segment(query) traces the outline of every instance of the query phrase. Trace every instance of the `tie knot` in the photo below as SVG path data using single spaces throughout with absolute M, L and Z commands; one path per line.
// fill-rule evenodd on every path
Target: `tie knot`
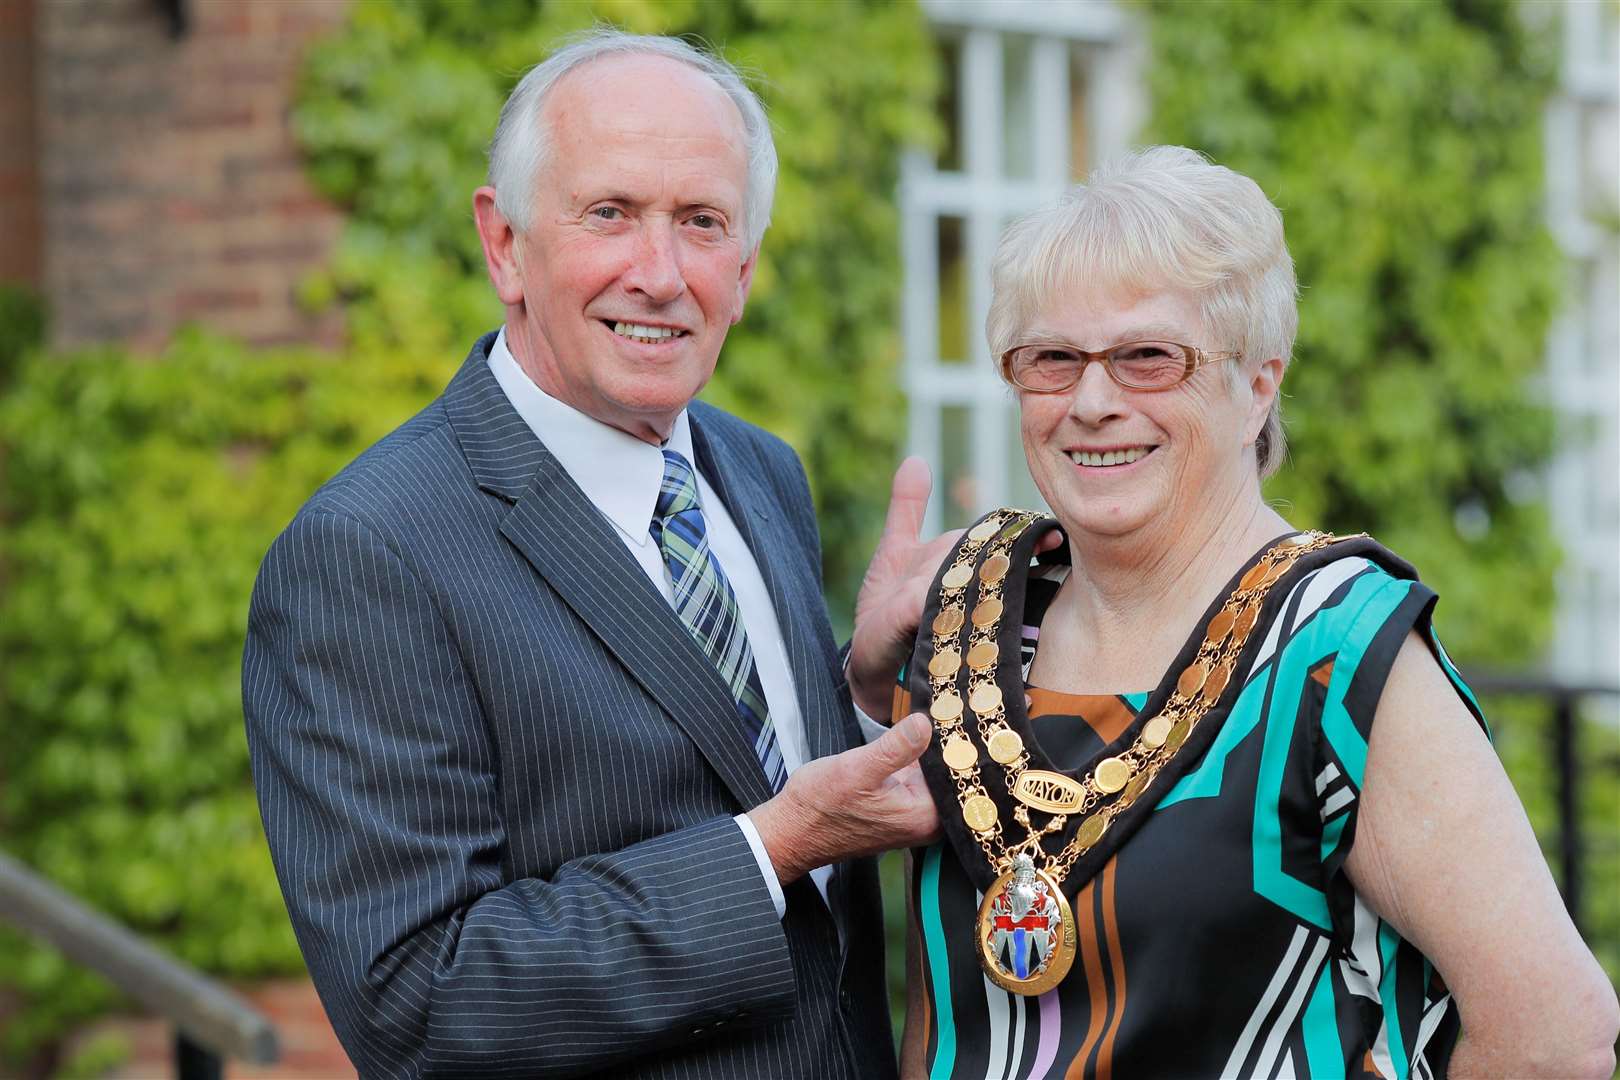
M 699 508 L 698 496 L 693 469 L 683 456 L 674 451 L 666 449 L 662 451 L 665 464 L 663 477 L 654 512 L 655 519 L 663 520 L 687 510 Z

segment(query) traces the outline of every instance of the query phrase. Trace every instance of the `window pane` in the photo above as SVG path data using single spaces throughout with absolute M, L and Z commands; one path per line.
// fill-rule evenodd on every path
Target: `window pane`
M 1003 39 L 1003 170 L 1003 175 L 1017 179 L 1033 178 L 1034 160 L 1032 50 L 1032 39 L 1022 35 L 1006 35 Z
M 1069 174 L 1073 180 L 1083 180 L 1091 169 L 1089 132 L 1088 127 L 1088 95 L 1089 55 L 1086 50 L 1078 48 L 1070 52 L 1069 93 L 1070 161 Z
M 938 344 L 940 361 L 948 363 L 960 363 L 966 360 L 970 352 L 968 344 L 968 279 L 965 246 L 965 231 L 963 218 L 941 216 L 937 221 L 938 267 Z
M 1019 410 L 1015 399 L 1008 404 L 1009 418 L 1006 426 L 1009 434 L 1009 444 L 1007 452 L 1007 504 L 1020 508 L 1046 510 L 1046 505 L 1029 472 L 1019 426 Z
M 941 439 L 940 486 L 943 528 L 951 529 L 964 527 L 972 522 L 979 503 L 976 478 L 972 472 L 973 449 L 971 431 L 972 427 L 971 408 L 960 405 L 946 405 L 941 408 L 940 435 Z
M 962 171 L 960 82 L 961 76 L 961 39 L 946 37 L 936 40 L 939 58 L 942 83 L 937 103 L 937 113 L 943 137 L 939 151 L 937 168 L 944 172 Z

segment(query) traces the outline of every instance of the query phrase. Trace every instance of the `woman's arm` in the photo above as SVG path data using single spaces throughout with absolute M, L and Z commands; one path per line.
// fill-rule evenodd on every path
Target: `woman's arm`
M 1572 925 L 1520 803 L 1492 748 L 1421 638 L 1410 633 L 1393 666 L 1377 710 L 1369 745 L 1356 837 L 1344 869 L 1365 901 L 1434 962 L 1455 998 L 1463 1029 L 1449 1069 L 1452 1076 L 1610 1077 L 1615 1067 L 1614 1044 L 1620 1017 L 1613 988 Z

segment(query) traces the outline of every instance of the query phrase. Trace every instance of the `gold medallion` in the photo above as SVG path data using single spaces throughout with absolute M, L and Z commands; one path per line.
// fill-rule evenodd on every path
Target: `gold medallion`
M 1153 774 L 1148 772 L 1139 772 L 1130 782 L 1120 796 L 1121 805 L 1126 805 L 1135 801 L 1153 778 Z
M 998 598 L 992 597 L 984 600 L 977 604 L 973 610 L 972 619 L 974 626 L 981 629 L 992 626 L 1000 619 L 1004 609 L 1003 602 Z
M 1178 751 L 1191 731 L 1191 721 L 1184 717 L 1176 722 L 1165 742 L 1165 747 L 1172 753 Z
M 993 666 L 998 656 L 996 645 L 992 642 L 982 642 L 971 647 L 968 652 L 966 658 L 968 666 L 976 671 L 985 671 Z
M 1001 707 L 1003 702 L 1002 692 L 995 683 L 981 683 L 973 688 L 970 694 L 969 701 L 971 707 L 975 713 L 981 716 L 992 712 Z
M 994 826 L 998 817 L 998 811 L 994 802 L 986 795 L 975 795 L 963 802 L 961 808 L 964 821 L 975 832 L 987 832 Z
M 1096 844 L 1108 827 L 1108 818 L 1102 813 L 1096 813 L 1087 817 L 1081 824 L 1076 834 L 1075 843 L 1083 850 L 1088 849 Z
M 1079 808 L 1084 800 L 1085 792 L 1083 786 L 1066 775 L 1049 771 L 1029 769 L 1021 772 L 1014 786 L 1013 795 L 1021 802 L 1034 809 L 1053 814 L 1068 814 Z
M 1251 603 L 1242 610 L 1238 615 L 1232 630 L 1232 636 L 1234 643 L 1240 645 L 1245 641 L 1252 630 L 1258 618 L 1259 608 L 1258 603 Z
M 1201 662 L 1194 662 L 1185 669 L 1177 681 L 1177 689 L 1183 696 L 1190 697 L 1195 696 L 1204 683 L 1208 675 L 1208 669 Z
M 1012 870 L 1000 876 L 986 892 L 977 919 L 978 954 L 987 976 L 1001 988 L 1022 996 L 1038 995 L 1058 985 L 1071 968 L 1077 951 L 1072 910 L 1057 881 L 1044 871 L 1036 870 L 1028 854 L 1015 856 Z
M 1230 632 L 1235 621 L 1235 614 L 1224 607 L 1209 623 L 1206 634 L 1206 640 L 1212 644 L 1219 644 Z
M 1219 697 L 1230 679 L 1231 667 L 1224 663 L 1217 666 L 1211 671 L 1202 688 L 1202 697 L 1206 703 L 1213 704 Z
M 951 691 L 947 691 L 934 699 L 930 707 L 930 715 L 936 720 L 943 722 L 949 722 L 957 720 L 963 713 L 963 702 L 959 695 Z
M 958 563 L 947 570 L 942 579 L 941 583 L 944 588 L 950 590 L 956 590 L 964 587 L 972 580 L 972 571 L 970 565 L 966 563 Z
M 1112 793 L 1122 790 L 1128 782 L 1135 770 L 1133 765 L 1127 760 L 1117 757 L 1108 757 L 1099 762 L 1094 773 L 1094 781 L 1099 790 L 1105 793 Z
M 1143 728 L 1140 739 L 1143 745 L 1150 749 L 1156 749 L 1164 745 L 1173 724 L 1172 720 L 1161 713 L 1148 722 Z
M 942 749 L 942 756 L 947 766 L 958 773 L 972 768 L 977 762 L 977 753 L 969 739 L 959 733 L 947 739 Z
M 1005 765 L 1014 762 L 1022 755 L 1024 748 L 1022 740 L 1018 733 L 1006 727 L 999 727 L 988 739 L 987 747 L 990 757 L 999 764 Z
M 1252 590 L 1264 582 L 1269 568 L 1263 560 L 1246 572 L 1240 581 L 1239 586 L 1240 590 Z
M 957 607 L 942 609 L 932 622 L 932 629 L 936 635 L 947 636 L 954 634 L 964 623 L 963 609 Z
M 987 584 L 994 584 L 1000 582 L 1007 574 L 1011 565 L 1010 559 L 1006 555 L 998 553 L 985 560 L 980 569 L 979 574 L 981 581 Z
M 999 523 L 995 517 L 987 517 L 971 528 L 967 534 L 969 540 L 981 543 L 995 535 L 999 528 Z
M 928 668 L 931 675 L 937 678 L 949 678 L 955 675 L 960 668 L 962 662 L 960 653 L 953 649 L 946 649 L 935 653 L 929 663 Z

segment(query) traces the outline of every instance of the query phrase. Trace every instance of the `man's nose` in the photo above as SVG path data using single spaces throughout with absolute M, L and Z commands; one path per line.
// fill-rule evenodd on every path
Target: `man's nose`
M 638 232 L 631 264 L 623 279 L 629 289 L 645 294 L 654 303 L 665 304 L 679 297 L 686 289 L 673 227 L 669 222 L 654 220 L 643 223 Z

